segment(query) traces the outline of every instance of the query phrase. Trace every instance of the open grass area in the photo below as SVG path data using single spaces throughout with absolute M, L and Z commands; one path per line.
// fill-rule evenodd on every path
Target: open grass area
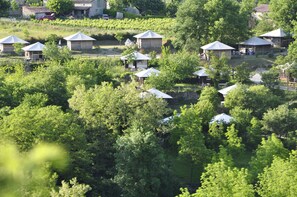
M 84 27 L 80 26 L 76 27 L 72 26 L 54 25 L 46 23 L 37 23 L 32 21 L 24 20 L 20 20 L 0 19 L 0 38 L 2 38 L 11 35 L 15 35 L 21 37 L 19 38 L 28 39 L 33 38 L 37 40 L 42 40 L 46 39 L 49 35 L 54 34 L 60 37 L 64 37 L 76 33 L 80 31 L 88 35 L 112 35 L 118 32 L 120 32 L 124 34 L 128 33 L 132 34 L 136 34 L 140 32 L 139 30 L 125 30 L 121 29 L 115 30 L 100 29 L 95 27 Z
M 245 56 L 241 56 L 241 58 L 232 59 L 228 62 L 232 65 L 235 66 L 240 64 L 244 62 L 245 62 L 250 66 L 255 69 L 258 68 L 264 68 L 269 67 L 274 63 L 275 59 L 275 57 L 271 58 L 266 55 L 258 55 L 260 56 L 252 55 L 253 56 L 243 55 Z

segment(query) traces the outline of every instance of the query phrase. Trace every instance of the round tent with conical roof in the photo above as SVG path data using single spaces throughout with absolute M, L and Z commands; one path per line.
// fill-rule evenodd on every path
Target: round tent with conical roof
M 272 47 L 272 43 L 269 41 L 257 37 L 253 37 L 245 41 L 240 43 L 239 46 L 239 50 L 243 53 L 248 54 L 246 55 L 251 55 L 257 53 L 267 53 L 271 51 Z
M 235 49 L 234 48 L 218 41 L 217 41 L 210 43 L 201 47 L 202 50 L 203 48 L 203 57 L 208 60 L 209 60 L 209 52 L 211 52 L 215 55 L 219 57 L 222 57 L 224 55 L 229 59 L 231 59 L 231 51 Z
M 150 30 L 147 31 L 142 33 L 134 36 L 136 39 L 137 37 L 137 44 L 138 48 L 144 49 L 148 49 L 161 50 L 162 42 L 162 38 L 164 37 Z
M 36 42 L 36 43 L 30 45 L 22 48 L 25 52 L 25 58 L 27 59 L 36 61 L 37 60 L 43 60 L 43 50 L 45 46 L 46 45 L 41 44 L 40 42 Z
M 287 47 L 292 39 L 291 39 L 289 34 L 285 32 L 284 31 L 284 30 L 280 28 L 275 30 L 274 30 L 261 35 L 259 36 L 262 38 L 271 42 L 272 42 L 275 47 Z
M 147 56 L 136 51 L 133 52 L 133 53 L 123 56 L 120 59 L 124 62 L 125 66 L 125 68 L 131 68 L 137 70 L 139 68 L 146 69 L 148 66 L 148 62 L 151 58 Z
M 24 44 L 28 44 L 28 42 L 17 37 L 17 36 L 12 35 L 7 37 L 6 37 L 0 40 L 0 51 L 4 53 L 9 53 L 14 52 L 14 47 L 13 45 L 17 43 Z
M 91 50 L 93 47 L 93 43 L 95 40 L 95 39 L 84 34 L 80 32 L 77 33 L 63 38 L 67 41 L 67 45 L 70 50 Z

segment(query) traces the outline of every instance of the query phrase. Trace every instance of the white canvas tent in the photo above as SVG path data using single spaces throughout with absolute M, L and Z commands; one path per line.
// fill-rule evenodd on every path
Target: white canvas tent
M 9 53 L 14 51 L 14 47 L 13 45 L 17 43 L 24 44 L 28 44 L 28 42 L 19 38 L 19 37 L 12 35 L 7 37 L 6 37 L 0 40 L 0 52 L 5 52 L 3 53 L 7 52 Z
M 25 57 L 26 59 L 35 60 L 41 60 L 43 59 L 43 55 L 42 52 L 45 46 L 46 45 L 41 44 L 40 42 L 36 42 L 36 43 L 30 45 L 22 48 L 25 52 Z
M 221 114 L 217 114 L 219 115 L 214 116 L 210 122 L 210 124 L 214 123 L 215 122 L 220 123 L 224 123 L 229 124 L 233 119 L 234 118 L 224 113 Z
M 222 97 L 226 97 L 229 92 L 237 87 L 237 85 L 235 84 L 231 86 L 229 86 L 218 91 L 220 93 L 224 96 Z
M 152 88 L 150 89 L 145 92 L 140 93 L 140 97 L 142 98 L 146 98 L 145 97 L 153 95 L 154 96 L 157 98 L 167 99 L 171 99 L 173 98 L 169 95 L 158 90 L 154 88 Z
M 147 49 L 159 49 L 160 51 L 162 44 L 162 38 L 164 37 L 150 30 L 147 31 L 140 34 L 135 35 L 134 37 L 137 38 L 137 44 L 138 48 Z
M 136 51 L 133 52 L 133 53 L 120 57 L 120 58 L 124 63 L 126 68 L 131 68 L 136 69 L 140 68 L 145 69 L 148 67 L 148 61 L 152 59 L 151 58 L 147 56 Z M 129 59 L 133 61 L 129 62 Z
M 92 49 L 93 45 L 93 43 L 95 40 L 95 39 L 84 34 L 80 32 L 77 32 L 77 33 L 63 38 L 67 41 L 67 45 L 70 50 L 88 50 Z
M 218 41 L 217 41 L 210 43 L 201 47 L 202 50 L 203 48 L 203 57 L 208 60 L 209 58 L 209 52 L 212 51 L 216 56 L 220 57 L 224 54 L 226 57 L 230 59 L 231 57 L 231 51 L 235 49 L 234 48 Z
M 154 75 L 158 76 L 160 72 L 159 70 L 153 68 L 149 68 L 149 69 L 144 70 L 137 73 L 135 75 L 140 78 L 146 78 L 152 75 Z

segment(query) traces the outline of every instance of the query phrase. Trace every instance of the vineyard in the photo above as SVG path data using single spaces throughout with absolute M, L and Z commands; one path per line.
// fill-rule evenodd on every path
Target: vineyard
M 108 20 L 96 19 L 85 19 L 77 20 L 69 19 L 63 20 L 59 19 L 50 21 L 46 20 L 47 21 L 36 21 L 34 22 L 41 23 L 45 23 L 53 25 L 57 25 L 75 27 L 88 27 L 109 30 L 139 30 L 143 31 L 148 30 L 152 30 L 160 33 L 164 33 L 170 31 L 174 25 L 174 19 L 168 18 L 150 18 L 148 19 L 125 19 L 121 20 L 113 19 Z

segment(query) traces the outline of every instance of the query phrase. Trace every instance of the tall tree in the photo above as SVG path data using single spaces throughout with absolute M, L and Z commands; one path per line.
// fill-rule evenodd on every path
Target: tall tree
M 218 40 L 230 44 L 234 44 L 246 38 L 248 31 L 248 18 L 247 14 L 240 11 L 240 4 L 235 0 L 198 0 L 200 1 L 192 0 L 185 0 L 183 4 L 178 9 L 175 29 L 177 40 L 177 45 L 181 46 L 185 46 L 189 44 L 197 44 L 197 50 L 201 45 Z
M 189 196 L 196 197 L 215 197 L 226 196 L 224 197 L 240 196 L 253 197 L 254 195 L 253 186 L 248 183 L 248 172 L 246 169 L 242 169 L 232 168 L 229 166 L 222 160 L 222 161 L 215 163 L 210 164 L 206 167 L 204 172 L 201 177 L 201 187 L 199 187 L 195 193 L 191 195 L 186 190 L 178 197 L 191 197 Z
M 278 26 L 283 28 L 287 31 L 289 32 L 293 32 L 293 21 L 296 21 L 297 19 L 297 5 L 295 1 L 293 0 L 271 0 L 269 6 L 270 12 L 270 16 L 275 22 Z
M 259 185 L 257 189 L 258 194 L 263 197 L 277 196 L 284 197 L 292 197 L 296 196 L 297 190 L 296 186 L 297 180 L 297 166 L 296 151 L 293 151 L 288 159 L 284 159 L 279 157 L 275 157 L 270 167 L 265 168 L 263 173 L 259 175 Z
M 10 2 L 7 0 L 0 0 L 0 9 L 1 7 L 0 12 L 0 16 L 5 16 L 6 15 L 8 10 L 10 7 Z
M 163 151 L 153 133 L 142 129 L 143 128 L 132 127 L 126 131 L 125 135 L 118 138 L 116 145 L 116 149 L 117 151 L 115 155 L 116 159 L 116 174 L 113 180 L 121 187 L 123 196 L 132 197 L 137 197 L 141 196 L 145 197 L 172 196 L 170 183 L 172 179 L 170 176 L 170 172 L 164 156 Z
M 67 14 L 71 11 L 72 11 L 72 10 L 74 6 L 74 4 L 72 0 L 48 0 L 46 5 L 50 10 L 54 12 L 58 15 L 62 15 Z
M 275 156 L 282 158 L 284 158 L 288 157 L 289 153 L 289 151 L 284 147 L 282 142 L 273 134 L 266 140 L 264 139 L 263 138 L 261 143 L 256 150 L 256 155 L 252 157 L 251 161 L 250 162 L 251 174 L 254 180 L 260 172 L 261 173 L 262 173 L 264 168 L 270 166 Z

